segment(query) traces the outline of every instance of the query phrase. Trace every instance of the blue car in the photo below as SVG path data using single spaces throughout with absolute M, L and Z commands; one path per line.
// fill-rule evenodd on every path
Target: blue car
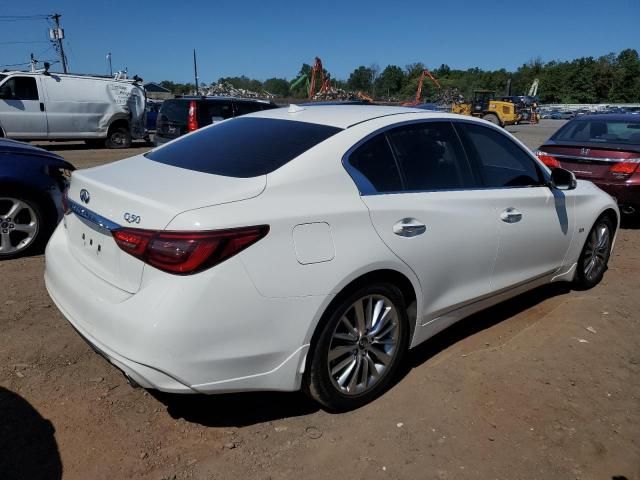
M 22 256 L 41 252 L 53 230 L 63 216 L 62 194 L 67 185 L 67 181 L 75 167 L 58 155 L 28 144 L 8 139 L 0 138 L 0 260 Z

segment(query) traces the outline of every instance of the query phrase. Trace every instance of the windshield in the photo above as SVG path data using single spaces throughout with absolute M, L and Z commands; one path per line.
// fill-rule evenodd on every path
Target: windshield
M 571 122 L 566 125 L 557 132 L 552 139 L 556 141 L 570 141 L 596 143 L 607 143 L 636 145 L 640 145 L 640 120 L 636 121 L 608 120 L 602 119 L 592 119 L 588 120 L 580 120 Z
M 287 120 L 242 117 L 233 119 L 199 131 L 146 154 L 145 157 L 151 160 L 178 167 L 212 174 L 242 178 L 253 177 L 270 173 L 341 130 L 330 126 Z

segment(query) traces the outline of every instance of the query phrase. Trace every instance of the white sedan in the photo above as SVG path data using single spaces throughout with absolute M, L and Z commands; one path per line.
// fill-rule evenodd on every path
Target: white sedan
M 371 401 L 391 385 L 406 352 L 467 315 L 547 282 L 568 281 L 583 289 L 596 285 L 604 274 L 619 223 L 619 212 L 614 200 L 588 181 L 578 181 L 565 169 L 548 170 L 516 138 L 487 122 L 468 117 L 383 106 L 293 106 L 224 121 L 127 160 L 75 172 L 67 194 L 66 215 L 47 246 L 45 279 L 50 296 L 79 334 L 138 386 L 176 393 L 212 393 L 257 390 L 304 390 L 329 410 L 350 410 Z

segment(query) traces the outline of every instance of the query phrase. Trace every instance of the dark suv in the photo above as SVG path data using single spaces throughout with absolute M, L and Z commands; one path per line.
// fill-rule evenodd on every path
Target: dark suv
M 163 144 L 180 136 L 216 122 L 258 111 L 278 108 L 276 104 L 263 100 L 245 99 L 230 97 L 197 97 L 184 97 L 165 100 L 162 105 L 158 114 L 154 142 L 156 146 Z

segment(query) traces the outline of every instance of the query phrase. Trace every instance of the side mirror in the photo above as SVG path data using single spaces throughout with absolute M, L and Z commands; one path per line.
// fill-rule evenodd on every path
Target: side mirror
M 551 188 L 555 188 L 559 190 L 572 190 L 576 188 L 577 184 L 576 178 L 573 172 L 566 170 L 562 168 L 552 168 L 551 175 L 549 185 Z

